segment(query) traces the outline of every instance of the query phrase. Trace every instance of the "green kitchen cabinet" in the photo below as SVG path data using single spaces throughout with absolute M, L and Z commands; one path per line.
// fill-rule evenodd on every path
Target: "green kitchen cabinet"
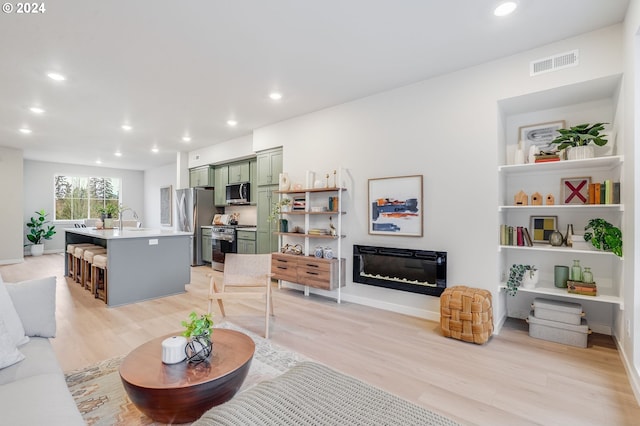
M 279 181 L 279 176 L 283 169 L 283 157 L 282 148 L 268 150 L 262 151 L 257 154 L 257 185 L 261 186 L 268 185 L 278 185 Z
M 274 233 L 277 229 L 277 224 L 273 221 L 269 220 L 274 196 L 273 191 L 278 189 L 277 185 L 263 186 L 258 188 L 257 195 L 257 222 L 256 245 L 257 254 L 278 252 L 278 236 Z
M 226 187 L 228 183 L 228 165 L 219 165 L 215 167 L 214 172 L 216 185 L 214 192 L 214 204 L 217 206 L 226 206 Z
M 202 166 L 190 169 L 189 172 L 189 183 L 190 187 L 213 187 L 215 182 L 214 169 L 212 166 Z
M 228 166 L 228 183 L 231 184 L 249 182 L 250 180 L 250 165 L 249 161 L 242 161 L 240 162 L 230 163 Z

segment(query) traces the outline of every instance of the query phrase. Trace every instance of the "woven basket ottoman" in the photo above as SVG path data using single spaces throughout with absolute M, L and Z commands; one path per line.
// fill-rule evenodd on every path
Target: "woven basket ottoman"
M 489 291 L 465 286 L 455 286 L 445 289 L 440 298 L 441 328 L 444 336 L 478 344 L 483 344 L 488 341 L 493 331 L 492 296 Z

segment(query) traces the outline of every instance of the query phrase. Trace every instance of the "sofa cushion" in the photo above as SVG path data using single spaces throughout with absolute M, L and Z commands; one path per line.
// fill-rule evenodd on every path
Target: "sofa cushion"
M 25 334 L 22 322 L 14 306 L 11 298 L 7 290 L 5 283 L 0 278 L 0 316 L 3 320 L 11 336 L 15 345 L 18 346 L 28 343 L 29 339 Z
M 56 331 L 55 305 L 56 285 L 56 276 L 46 277 L 47 278 L 36 279 L 14 283 L 6 283 L 7 290 L 11 298 L 16 311 L 20 317 L 26 336 L 51 337 L 55 337 Z
M 3 319 L 0 317 L 0 370 L 23 360 L 25 357 L 17 348 L 12 337 L 6 327 Z
M 0 370 L 0 385 L 30 377 L 36 375 L 53 373 L 63 375 L 62 370 L 55 355 L 52 345 L 48 339 L 35 337 L 30 339 L 28 343 L 18 348 L 25 357 L 23 361 L 6 368 Z
M 67 387 L 63 374 L 51 373 L 29 377 L 9 383 L 0 386 L 0 423 L 4 425 L 63 425 L 67 426 L 74 425 L 86 425 Z

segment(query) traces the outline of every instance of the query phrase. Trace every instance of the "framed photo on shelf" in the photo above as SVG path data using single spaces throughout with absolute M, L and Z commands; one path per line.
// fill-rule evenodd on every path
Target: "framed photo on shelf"
M 557 216 L 531 216 L 530 221 L 531 237 L 534 243 L 549 243 L 549 237 L 557 228 Z
M 524 126 L 519 127 L 518 140 L 523 142 L 523 152 L 526 159 L 532 146 L 536 146 L 536 153 L 553 151 L 556 147 L 550 143 L 561 134 L 556 130 L 565 128 L 565 120 L 560 121 L 550 122 Z
M 416 236 L 421 237 L 423 233 L 423 217 L 424 213 L 423 194 L 423 175 L 419 175 L 368 179 L 368 195 L 369 215 L 368 226 L 369 234 L 403 236 Z
M 571 178 L 561 178 L 561 193 L 563 204 L 587 204 L 589 199 L 589 186 L 591 182 L 591 177 L 575 177 Z

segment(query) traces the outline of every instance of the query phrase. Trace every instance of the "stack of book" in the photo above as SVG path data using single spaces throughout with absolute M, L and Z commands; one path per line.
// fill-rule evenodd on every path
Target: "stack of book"
M 552 162 L 556 161 L 560 161 L 560 158 L 558 154 L 548 153 L 543 153 L 535 155 L 535 163 Z
M 613 182 L 609 179 L 608 179 L 601 183 L 593 183 L 589 184 L 589 194 L 588 204 L 620 204 L 620 182 Z
M 587 283 L 576 281 L 568 280 L 567 285 L 568 293 L 578 294 L 582 295 L 595 296 L 597 295 L 597 288 L 596 283 Z
M 500 225 L 500 245 L 528 246 L 533 246 L 533 242 L 527 228 L 522 226 L 516 226 Z
M 308 234 L 313 235 L 329 235 L 329 233 L 330 233 L 328 229 L 324 229 L 312 228 L 313 229 L 309 229 Z
M 293 207 L 292 205 L 293 210 L 298 211 L 304 211 L 306 207 L 306 199 L 304 198 L 294 198 L 293 203 Z

